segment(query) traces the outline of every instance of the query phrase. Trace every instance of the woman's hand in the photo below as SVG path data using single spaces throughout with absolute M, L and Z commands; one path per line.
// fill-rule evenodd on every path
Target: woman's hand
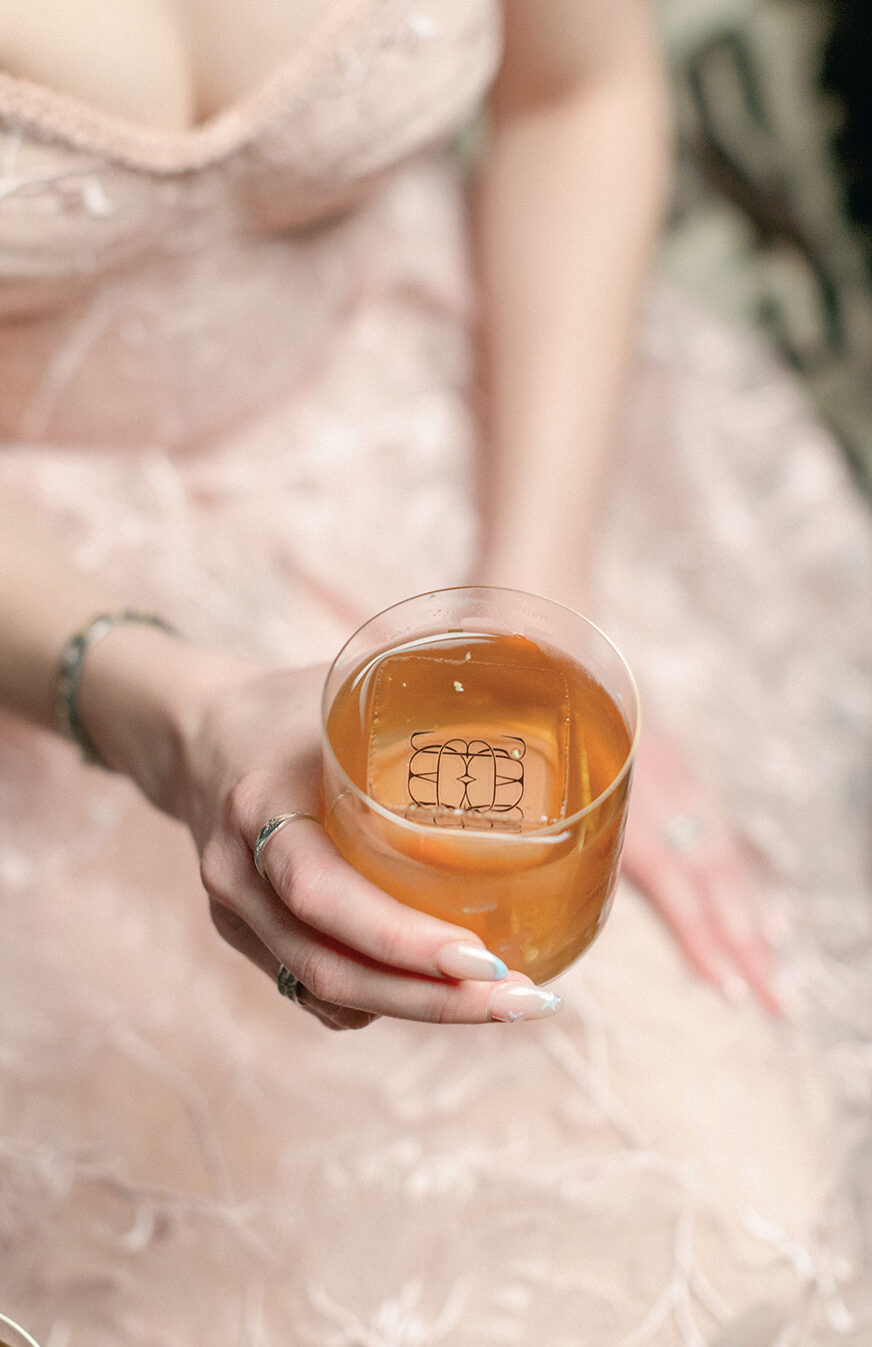
M 536 990 L 528 978 L 512 973 L 467 930 L 423 914 L 394 900 L 352 870 L 339 855 L 317 820 L 297 817 L 271 837 L 261 853 L 266 881 L 256 873 L 252 854 L 259 831 L 270 818 L 283 812 L 320 813 L 321 758 L 318 711 L 325 670 L 317 669 L 256 675 L 209 702 L 190 748 L 191 769 L 183 808 L 200 849 L 202 874 L 217 930 L 273 980 L 281 963 L 300 981 L 299 1002 L 332 1028 L 361 1027 L 378 1015 L 443 1022 L 471 1022 L 537 1017 L 559 1009 L 559 997 Z
M 270 818 L 283 813 L 320 814 L 321 763 L 319 709 L 325 669 L 267 672 L 231 661 L 210 664 L 204 655 L 157 633 L 119 633 L 95 648 L 89 706 L 97 717 L 94 734 L 110 761 L 123 762 L 155 802 L 187 823 L 196 841 L 214 923 L 220 934 L 274 981 L 282 964 L 302 983 L 296 1000 L 331 1028 L 361 1027 L 380 1015 L 448 1023 L 537 1018 L 554 1013 L 562 1003 L 553 993 L 537 990 L 526 976 L 510 971 L 467 930 L 413 910 L 376 888 L 345 863 L 315 818 L 296 818 L 272 836 L 261 853 L 266 880 L 256 872 L 253 854 L 259 831 Z M 127 729 L 125 743 L 107 744 L 107 713 L 97 711 L 93 683 L 108 677 L 107 661 L 129 658 L 134 640 L 163 645 L 162 681 L 174 730 L 169 736 Z
M 623 859 L 624 871 L 640 889 L 670 929 L 692 969 L 734 1000 L 750 992 L 767 1011 L 777 1014 L 781 1009 L 773 987 L 774 960 L 760 921 L 759 880 L 755 880 L 749 856 L 671 743 L 653 734 L 644 735 L 635 773 Z

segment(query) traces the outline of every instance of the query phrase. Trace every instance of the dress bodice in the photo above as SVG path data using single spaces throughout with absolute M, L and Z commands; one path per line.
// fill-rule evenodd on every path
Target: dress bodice
M 0 368 L 0 438 L 22 442 L 65 442 L 116 447 L 155 441 L 170 447 L 206 442 L 280 399 L 319 362 L 333 323 L 392 272 L 390 284 L 432 287 L 437 305 L 456 293 L 456 278 L 446 275 L 441 257 L 393 249 L 391 222 L 406 211 L 428 210 L 417 167 L 468 118 L 494 70 L 500 44 L 495 0 L 332 0 L 305 44 L 249 97 L 184 133 L 139 128 L 29 82 L 0 74 Z

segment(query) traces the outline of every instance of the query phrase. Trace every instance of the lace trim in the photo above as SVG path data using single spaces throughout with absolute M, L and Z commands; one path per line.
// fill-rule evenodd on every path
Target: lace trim
M 335 43 L 341 32 L 371 0 L 339 0 L 330 15 L 319 24 L 302 49 L 286 60 L 252 92 L 201 123 L 181 132 L 140 126 L 88 104 L 71 95 L 61 93 L 26 78 L 0 72 L 0 119 L 11 116 L 48 140 L 62 140 L 72 146 L 132 167 L 160 173 L 179 173 L 213 164 L 250 144 L 301 91 L 301 86 L 333 52 Z

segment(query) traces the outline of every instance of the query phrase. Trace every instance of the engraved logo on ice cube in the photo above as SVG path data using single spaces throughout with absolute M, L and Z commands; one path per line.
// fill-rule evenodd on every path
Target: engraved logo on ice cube
M 478 738 L 470 740 L 454 738 L 443 741 L 431 738 L 433 731 L 417 731 L 409 738 L 412 749 L 408 772 L 409 796 L 415 805 L 477 814 L 521 812 L 518 807 L 524 795 L 524 770 L 525 742 L 521 737 L 505 735 L 493 742 Z

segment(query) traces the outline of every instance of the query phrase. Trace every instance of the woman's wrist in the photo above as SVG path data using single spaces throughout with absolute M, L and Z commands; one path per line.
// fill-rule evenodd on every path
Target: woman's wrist
M 129 776 L 155 805 L 176 817 L 182 814 L 186 780 L 189 774 L 189 752 L 206 709 L 219 691 L 243 683 L 261 671 L 240 658 L 198 647 L 162 629 L 136 623 L 126 623 L 111 631 L 88 651 L 82 665 L 77 694 L 77 712 L 104 765 Z
M 58 672 L 56 710 L 61 727 L 79 746 L 86 764 L 106 766 L 79 712 L 79 688 L 86 659 L 93 646 L 119 626 L 133 624 L 151 626 L 172 635 L 178 635 L 170 625 L 155 614 L 139 610 L 126 609 L 120 611 L 102 612 L 70 638 L 63 649 Z

